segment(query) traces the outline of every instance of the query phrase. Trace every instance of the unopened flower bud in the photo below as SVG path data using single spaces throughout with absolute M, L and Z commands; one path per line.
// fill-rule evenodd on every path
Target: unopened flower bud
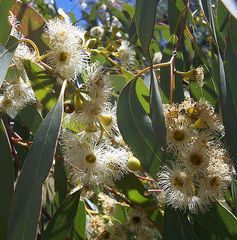
M 75 110 L 75 108 L 73 102 L 70 100 L 68 100 L 64 102 L 64 112 L 69 114 L 74 112 Z
M 140 170 L 141 166 L 141 164 L 139 160 L 140 159 L 138 159 L 132 155 L 130 155 L 128 159 L 128 168 L 132 171 L 136 171 Z
M 93 49 L 96 48 L 97 44 L 97 39 L 95 38 L 93 38 L 89 40 L 87 44 L 87 46 L 89 49 Z
M 112 120 L 112 115 L 108 114 L 103 114 L 105 115 L 100 116 L 100 120 L 103 125 L 107 126 L 111 124 Z
M 80 112 L 82 109 L 84 104 L 82 99 L 81 98 L 78 94 L 75 94 L 73 100 L 75 108 L 76 113 L 77 112 Z
M 109 52 L 114 52 L 116 50 L 115 46 L 111 43 L 107 46 L 106 50 Z
M 202 66 L 197 67 L 199 68 L 189 70 L 188 72 L 182 72 L 176 71 L 177 74 L 182 75 L 184 80 L 195 80 L 197 82 L 198 86 L 202 88 L 204 84 L 204 70 Z
M 85 32 L 84 37 L 86 43 L 90 38 L 91 37 L 89 32 Z

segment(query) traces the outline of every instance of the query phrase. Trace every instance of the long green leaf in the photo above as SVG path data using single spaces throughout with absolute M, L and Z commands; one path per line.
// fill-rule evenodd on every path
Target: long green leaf
M 161 158 L 163 153 L 160 148 L 156 143 L 156 139 L 150 118 L 148 116 L 144 110 L 138 98 L 138 95 L 143 94 L 144 88 L 144 83 L 139 79 L 137 80 L 131 80 L 124 88 L 120 95 L 117 109 L 118 125 L 121 132 L 125 141 L 131 148 L 134 152 L 135 156 L 140 160 L 145 170 L 155 177 L 158 171 L 162 161 Z M 148 93 L 144 92 L 145 96 Z
M 54 106 L 57 101 L 58 95 L 57 88 L 55 92 L 56 79 L 46 72 L 43 68 L 36 64 L 31 62 L 25 62 L 25 68 L 35 94 L 35 95 L 37 99 L 45 108 L 48 111 Z
M 125 195 L 132 203 L 142 206 L 146 206 L 151 204 L 152 202 L 152 200 L 144 195 L 146 189 L 138 179 L 132 174 L 128 174 L 126 175 L 118 181 L 117 180 L 116 184 L 122 191 Z
M 56 212 L 48 224 L 46 229 L 43 234 L 41 239 L 44 240 L 52 240 L 67 239 L 65 238 L 70 231 L 73 226 L 74 219 L 75 215 L 76 215 L 80 197 L 80 191 L 76 191 L 76 192 L 70 195 L 63 203 Z
M 5 79 L 7 72 L 8 68 L 10 64 L 16 48 L 17 46 L 17 39 L 11 36 L 5 46 L 0 45 L 0 87 Z
M 214 234 L 221 239 L 237 239 L 237 218 L 225 207 L 220 203 L 217 203 L 213 205 L 213 207 L 205 214 L 200 214 L 193 216 L 194 220 L 197 221 L 197 222 L 211 233 Z
M 45 38 L 43 36 L 44 31 L 45 21 L 40 14 L 31 7 L 25 3 L 21 1 L 16 1 L 12 9 L 13 14 L 14 14 L 19 22 L 20 22 L 21 30 L 25 37 L 30 39 L 34 41 L 39 49 L 42 53 L 48 50 L 47 42 Z
M 165 208 L 164 223 L 164 240 L 187 240 L 191 239 L 194 240 L 198 240 L 198 239 L 195 232 L 194 233 L 193 227 L 189 221 L 186 214 L 172 208 L 168 207 Z
M 138 37 L 140 41 L 142 49 L 147 58 L 150 60 L 149 47 L 151 38 L 153 34 L 154 22 L 155 24 L 156 7 L 159 0 L 148 0 L 150 1 L 144 0 L 136 0 L 135 13 L 135 20 Z
M 56 105 L 48 114 L 43 121 L 36 134 L 32 145 L 27 156 L 17 182 L 15 191 L 13 197 L 10 213 L 10 219 L 8 229 L 8 240 L 24 240 L 35 239 L 40 211 L 41 203 L 42 185 L 48 175 L 54 156 L 58 137 L 61 126 L 61 122 L 63 111 L 63 105 L 64 93 L 66 82 L 62 86 L 61 94 Z
M 163 107 L 160 91 L 158 83 L 158 81 L 156 78 L 154 71 L 151 71 L 151 77 L 150 96 L 150 100 L 151 116 L 152 124 L 156 137 L 157 142 L 160 147 L 165 147 L 166 143 L 166 128 L 164 116 Z
M 231 95 L 230 77 L 226 76 L 224 65 L 219 49 L 218 44 L 215 28 L 215 25 L 213 13 L 211 0 L 208 0 L 208 8 L 210 16 L 211 25 L 215 44 L 217 47 L 217 56 L 212 52 L 212 64 L 214 77 L 216 78 L 218 85 L 220 97 L 220 103 L 225 131 L 226 140 L 230 151 L 232 159 L 237 168 L 237 149 L 235 144 L 237 141 L 237 117 L 234 110 L 234 106 L 233 97 L 235 97 Z
M 7 231 L 7 225 L 9 213 L 10 205 L 10 203 L 14 188 L 13 169 L 13 162 L 11 152 L 11 148 L 10 144 L 4 124 L 2 120 L 0 120 L 0 147 L 1 151 L 0 170 L 0 224 L 0 239 L 2 240 L 6 239 Z
M 13 3 L 13 0 L 0 0 L 0 21 L 1 25 L 0 30 L 0 42 L 1 44 L 5 44 L 9 36 L 10 32 L 10 25 L 8 20 L 9 12 L 10 9 Z
M 78 236 L 82 239 L 86 238 L 85 237 L 86 223 L 86 214 L 85 205 L 84 201 L 80 201 L 78 205 L 78 206 L 75 218 L 74 219 L 74 230 Z
M 43 119 L 42 118 L 42 117 L 38 111 L 36 107 L 36 105 L 29 105 L 21 111 L 18 115 L 17 118 L 19 118 L 22 123 L 35 135 Z

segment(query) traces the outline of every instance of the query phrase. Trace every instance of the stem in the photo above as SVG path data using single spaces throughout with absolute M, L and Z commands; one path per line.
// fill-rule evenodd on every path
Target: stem
M 170 96 L 169 101 L 171 105 L 173 102 L 174 93 L 175 87 L 175 81 L 174 66 L 174 58 L 173 59 L 173 60 L 170 65 Z M 174 57 L 174 54 L 173 56 Z
M 145 68 L 139 72 L 134 76 L 134 79 L 139 77 L 144 74 L 150 71 L 152 69 L 150 68 L 155 69 L 156 69 L 164 67 L 170 66 L 174 59 L 174 56 L 172 56 L 170 60 L 170 61 L 163 63 L 156 64 L 151 67 L 152 66 L 150 66 L 146 68 Z
M 24 39 L 19 40 L 19 42 L 23 42 L 28 43 L 32 46 L 35 51 L 38 58 L 39 59 L 40 58 L 40 54 L 39 50 L 37 46 L 32 40 L 26 38 Z
M 183 37 L 185 28 L 186 28 L 188 17 L 188 16 L 189 0 L 186 0 L 185 11 L 184 21 L 183 22 L 181 27 L 180 32 L 177 43 L 176 44 L 174 50 L 173 48 L 173 52 L 176 52 L 178 48 Z

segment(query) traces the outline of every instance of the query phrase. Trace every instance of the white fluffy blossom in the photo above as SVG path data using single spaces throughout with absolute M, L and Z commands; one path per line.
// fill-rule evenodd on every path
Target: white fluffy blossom
M 19 111 L 23 109 L 27 105 L 36 101 L 33 90 L 29 84 L 30 83 L 26 83 L 21 79 L 18 80 L 18 81 L 12 84 L 6 84 L 8 85 L 4 88 L 3 93 L 0 97 L 0 110 L 8 114 L 11 118 L 15 118 Z
M 121 42 L 121 46 L 119 47 L 117 52 L 116 55 L 119 59 L 122 65 L 128 68 L 129 67 L 130 67 L 134 64 L 135 60 L 135 56 L 136 54 L 134 50 L 131 46 L 129 42 L 124 40 L 124 41 Z
M 73 133 L 69 131 L 62 132 L 63 155 L 66 161 L 71 168 L 75 177 L 80 184 L 87 186 L 99 186 L 102 184 L 113 184 L 113 181 L 118 179 L 127 172 L 126 166 L 127 158 L 127 152 L 122 149 L 117 149 L 109 145 L 109 143 L 103 143 L 99 144 L 88 142 L 82 142 L 79 135 Z

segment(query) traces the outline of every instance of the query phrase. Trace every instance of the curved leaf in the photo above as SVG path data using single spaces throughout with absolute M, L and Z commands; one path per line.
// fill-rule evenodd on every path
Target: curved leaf
M 162 161 L 163 153 L 160 148 L 156 143 L 156 139 L 150 118 L 148 116 L 144 110 L 137 96 L 143 93 L 140 91 L 144 89 L 144 84 L 142 80 L 138 79 L 139 80 L 131 80 L 124 88 L 120 95 L 117 109 L 118 125 L 121 132 L 125 141 L 131 148 L 134 152 L 135 156 L 140 160 L 144 169 L 150 173 L 154 178 L 158 171 Z
M 13 0 L 0 0 L 0 20 L 1 24 L 0 33 L 0 43 L 4 45 L 9 37 L 10 31 L 10 25 L 8 20 L 9 12 L 10 9 L 13 3 Z
M 25 160 L 22 170 L 18 179 L 13 197 L 10 213 L 10 217 L 8 229 L 8 240 L 22 240 L 35 239 L 40 211 L 41 203 L 42 185 L 48 175 L 54 156 L 58 137 L 61 126 L 61 122 L 63 111 L 63 105 L 64 93 L 66 82 L 64 82 L 58 102 L 54 108 L 50 111 L 43 121 L 36 134 L 33 143 Z
M 158 81 L 156 78 L 154 71 L 151 71 L 151 78 L 150 97 L 151 116 L 152 124 L 153 128 L 156 135 L 156 141 L 160 147 L 165 147 L 166 143 L 166 128 L 162 102 L 161 97 Z
M 0 170 L 0 224 L 0 239 L 6 239 L 7 230 L 8 214 L 9 216 L 10 203 L 14 188 L 13 166 L 13 162 L 11 152 L 11 148 L 10 144 L 4 124 L 2 120 L 0 120 L 0 147 L 1 151 Z
M 184 213 L 169 207 L 165 207 L 164 224 L 164 240 L 187 240 L 191 239 L 194 240 L 198 240 L 198 236 L 197 238 L 195 231 L 194 233 L 193 227 L 189 221 L 186 214 Z
M 194 220 L 196 221 L 202 226 L 210 232 L 214 234 L 222 239 L 237 239 L 237 218 L 225 207 L 220 203 L 217 202 L 206 214 L 200 214 L 193 216 Z
M 74 218 L 77 212 L 77 210 L 79 203 L 80 195 L 80 191 L 76 191 L 76 192 L 70 195 L 63 203 L 56 212 L 48 224 L 46 230 L 44 231 L 41 239 L 44 240 L 53 240 L 66 239 L 65 237 L 69 234 L 71 229 L 73 226 Z
M 138 179 L 133 174 L 129 174 L 127 175 L 126 175 L 118 181 L 117 180 L 116 184 L 122 191 L 125 195 L 132 203 L 143 206 L 150 205 L 152 201 L 151 199 L 143 195 L 145 194 L 146 189 Z
M 17 46 L 17 40 L 16 38 L 11 36 L 5 46 L 0 45 L 0 87 L 5 79 L 7 72 L 9 66 L 13 57 L 15 50 Z
M 151 38 L 153 34 L 154 22 L 155 24 L 156 7 L 159 0 L 148 0 L 150 1 L 144 0 L 136 0 L 135 13 L 135 20 L 138 37 L 140 41 L 142 49 L 147 58 L 150 59 L 149 48 Z
M 42 118 L 42 117 L 38 111 L 36 107 L 36 105 L 29 105 L 21 111 L 20 112 L 17 117 L 21 120 L 26 127 L 35 135 L 43 119 Z
M 25 37 L 30 39 L 33 40 L 41 52 L 45 52 L 48 49 L 46 40 L 41 36 L 43 36 L 45 21 L 42 16 L 38 13 L 31 7 L 25 3 L 24 3 L 20 1 L 16 1 L 16 2 L 13 6 L 12 11 L 15 16 L 20 23 L 21 29 L 21 31 Z
M 43 68 L 36 64 L 28 61 L 29 62 L 25 62 L 25 68 L 32 87 L 34 91 L 35 95 L 37 99 L 45 108 L 48 111 L 54 106 L 57 101 L 58 95 L 57 89 L 55 92 L 56 79 L 46 72 Z
M 82 239 L 86 238 L 85 237 L 86 223 L 86 214 L 85 205 L 84 201 L 80 201 L 80 202 L 77 209 L 76 215 L 74 219 L 74 231 L 77 235 L 78 236 Z

